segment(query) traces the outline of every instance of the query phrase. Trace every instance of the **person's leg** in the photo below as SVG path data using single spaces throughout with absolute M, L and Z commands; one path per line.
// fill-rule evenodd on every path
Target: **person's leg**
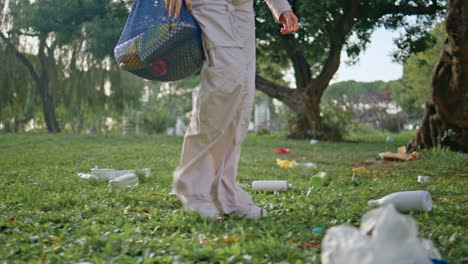
M 245 66 L 246 70 L 244 77 L 244 85 L 241 96 L 241 102 L 239 110 L 236 114 L 235 121 L 231 124 L 230 131 L 234 132 L 230 136 L 229 140 L 225 140 L 226 143 L 224 147 L 226 151 L 223 157 L 221 166 L 218 172 L 215 183 L 213 187 L 213 196 L 221 212 L 225 213 L 240 212 L 246 212 L 253 206 L 255 206 L 250 197 L 242 188 L 238 186 L 236 179 L 241 148 L 241 145 L 247 133 L 248 127 L 250 121 L 254 98 L 255 86 L 255 24 L 253 12 L 253 6 L 251 1 L 240 1 L 245 2 L 236 6 L 236 1 L 232 1 L 235 7 L 234 14 L 236 18 L 238 28 L 242 37 L 241 41 L 243 46 L 244 56 L 247 58 Z
M 179 167 L 175 170 L 173 190 L 179 197 L 189 211 L 200 211 L 196 207 L 200 204 L 208 204 L 213 203 L 212 191 L 213 187 L 225 165 L 233 162 L 226 159 L 228 151 L 235 156 L 234 160 L 238 160 L 239 147 L 232 148 L 234 142 L 238 145 L 238 126 L 242 108 L 248 95 L 247 89 L 253 89 L 250 84 L 249 70 L 255 70 L 246 66 L 251 64 L 252 58 L 246 57 L 245 36 L 239 35 L 246 26 L 237 27 L 237 22 L 245 18 L 236 16 L 236 8 L 227 0 L 199 0 L 194 2 L 193 15 L 202 28 L 205 49 L 207 58 L 201 74 L 202 83 L 193 112 L 193 117 L 186 133 Z M 234 172 L 234 182 L 237 169 L 237 161 L 234 166 L 228 165 Z M 251 21 L 253 21 L 253 10 L 250 6 L 251 12 Z M 251 33 L 255 29 L 253 24 L 252 23 Z M 250 35 L 249 40 L 254 40 Z M 254 51 L 254 42 L 252 44 Z

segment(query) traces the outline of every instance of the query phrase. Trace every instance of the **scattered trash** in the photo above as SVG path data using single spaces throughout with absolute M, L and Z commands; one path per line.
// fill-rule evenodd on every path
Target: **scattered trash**
M 310 144 L 317 144 L 319 141 L 315 139 L 311 139 L 310 142 Z
M 134 173 L 128 173 L 113 179 L 109 181 L 109 186 L 122 187 L 133 187 L 139 184 L 139 180 L 136 174 Z
M 382 264 L 410 263 L 427 264 L 431 264 L 431 259 L 441 259 L 438 249 L 434 247 L 432 241 L 416 237 L 418 232 L 416 221 L 410 216 L 404 215 L 399 213 L 395 210 L 394 206 L 390 204 L 367 212 L 363 215 L 359 229 L 353 226 L 347 225 L 340 225 L 328 229 L 322 243 L 321 264 L 373 264 L 377 263 Z
M 318 168 L 318 166 L 314 163 L 313 163 L 309 162 L 311 163 L 297 163 L 291 164 L 291 167 L 298 167 L 313 168 Z
M 281 168 L 285 169 L 289 169 L 291 168 L 293 164 L 297 164 L 297 162 L 293 160 L 293 161 L 277 159 L 276 160 L 277 166 L 278 164 Z
M 357 173 L 365 173 L 369 171 L 364 167 L 356 167 L 358 168 L 354 168 L 353 167 L 352 172 Z
M 409 154 L 406 153 L 406 147 L 404 146 L 398 148 L 397 153 L 388 152 L 382 153 L 379 154 L 380 158 L 384 160 L 395 161 L 408 161 L 417 159 L 420 157 L 418 153 L 417 152 L 413 152 Z
M 273 180 L 269 181 L 253 181 L 252 184 L 252 190 L 255 191 L 269 191 L 271 192 L 276 191 L 286 191 L 292 187 L 293 186 L 287 182 L 289 181 L 281 180 L 277 181 Z
M 279 147 L 281 148 L 277 148 L 276 153 L 277 154 L 290 154 L 291 152 L 291 150 L 287 148 Z
M 327 174 L 328 173 L 321 171 L 323 172 L 319 172 L 311 177 L 310 181 L 312 186 L 317 187 L 321 187 L 323 186 L 330 181 L 330 179 Z
M 427 212 L 431 211 L 432 207 L 432 198 L 429 192 L 423 190 L 418 191 L 412 191 L 398 192 L 390 194 L 380 199 L 376 200 L 372 200 L 368 201 L 368 206 L 379 206 L 387 204 L 393 204 L 397 210 L 404 213 L 412 211 L 416 211 Z
M 392 137 L 388 136 L 386 138 L 387 143 L 388 142 L 394 142 L 394 139 Z
M 85 179 L 101 179 L 109 182 L 109 186 L 132 187 L 138 185 L 139 181 L 137 174 L 141 173 L 147 178 L 151 176 L 151 171 L 149 168 L 133 170 L 123 170 L 107 169 L 103 169 L 93 168 L 90 173 L 78 173 L 78 177 Z
M 105 180 L 112 180 L 116 178 L 124 175 L 128 173 L 132 173 L 136 174 L 141 173 L 147 178 L 150 177 L 151 173 L 151 169 L 149 168 L 140 169 L 124 170 L 106 169 L 102 169 L 95 168 L 91 169 L 91 174 L 93 174 Z
M 323 228 L 321 227 L 315 227 L 317 228 L 313 228 L 312 231 L 316 233 L 318 233 L 323 232 Z
M 417 181 L 420 183 L 428 182 L 430 180 L 430 176 L 418 176 Z

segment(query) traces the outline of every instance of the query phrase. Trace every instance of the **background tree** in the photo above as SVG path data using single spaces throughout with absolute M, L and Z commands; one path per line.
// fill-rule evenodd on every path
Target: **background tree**
M 420 128 L 415 139 L 408 144 L 408 149 L 413 150 L 424 149 L 439 146 L 443 146 L 462 151 L 468 152 L 468 42 L 468 2 L 465 0 L 449 0 L 448 5 L 446 19 L 446 31 L 448 36 L 445 42 L 438 62 L 432 74 L 430 95 L 427 100 L 425 115 Z
M 271 22 L 270 14 L 261 1 L 256 0 L 257 28 L 258 47 L 260 56 L 266 56 L 270 63 L 285 63 L 289 61 L 294 70 L 296 90 L 276 83 L 274 79 L 261 76 L 269 76 L 260 70 L 256 80 L 256 88 L 283 102 L 297 114 L 290 128 L 289 136 L 293 138 L 315 137 L 324 139 L 329 138 L 339 138 L 339 135 L 332 135 L 331 131 L 321 122 L 320 107 L 320 100 L 331 79 L 339 68 L 342 50 L 346 50 L 350 58 L 356 59 L 369 42 L 372 31 L 381 26 L 391 29 L 405 28 L 407 33 L 400 40 L 397 44 L 403 51 L 398 55 L 403 58 L 409 51 L 422 50 L 426 48 L 430 35 L 425 31 L 444 10 L 445 1 L 439 0 L 409 0 L 405 1 L 391 0 L 373 0 L 369 1 L 349 0 L 335 0 L 325 1 L 315 0 L 305 1 L 291 0 L 290 2 L 300 18 L 301 30 L 297 34 L 290 36 L 280 36 L 278 32 L 278 26 Z M 410 15 L 418 16 L 413 25 L 404 18 Z
M 64 107 L 75 106 L 73 113 L 77 113 L 76 108 L 80 109 L 84 105 L 76 100 L 95 101 L 88 105 L 111 107 L 103 103 L 105 88 L 109 81 L 116 78 L 111 76 L 112 61 L 109 59 L 113 45 L 117 40 L 128 12 L 128 5 L 127 1 L 98 0 L 94 1 L 52 0 L 33 1 L 23 0 L 10 0 L 8 6 L 8 18 L 4 19 L 9 23 L 2 23 L 0 34 L 1 41 L 13 51 L 19 61 L 25 65 L 34 81 L 36 87 L 42 103 L 43 115 L 49 132 L 60 132 L 56 111 L 57 105 Z M 130 90 L 114 82 L 113 92 L 111 99 L 117 98 L 113 102 L 120 104 L 117 109 L 123 109 L 120 95 L 127 91 L 137 91 L 138 89 Z M 38 63 L 32 60 L 30 54 L 35 55 Z
M 436 42 L 434 46 L 424 51 L 410 55 L 404 62 L 403 67 L 403 75 L 401 80 L 393 83 L 393 96 L 406 113 L 413 115 L 422 115 L 424 112 L 424 107 L 429 91 L 429 85 L 431 77 L 431 74 L 440 56 L 440 51 L 447 36 L 445 30 L 445 23 L 439 23 L 434 29 L 429 32 L 433 37 Z

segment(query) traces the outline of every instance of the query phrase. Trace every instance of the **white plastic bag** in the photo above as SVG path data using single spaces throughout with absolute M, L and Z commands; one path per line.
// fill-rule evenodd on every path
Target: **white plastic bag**
M 412 217 L 398 213 L 392 203 L 372 210 L 368 212 L 362 217 L 360 229 L 349 225 L 342 225 L 333 227 L 328 230 L 322 243 L 322 253 L 321 258 L 322 264 L 403 264 L 431 264 L 431 258 L 440 259 L 440 253 L 429 240 L 421 239 L 416 236 L 418 232 L 416 222 Z

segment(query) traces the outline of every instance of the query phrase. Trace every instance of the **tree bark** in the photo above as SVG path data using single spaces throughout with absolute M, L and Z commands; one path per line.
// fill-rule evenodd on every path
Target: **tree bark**
M 408 144 L 407 149 L 411 151 L 431 148 L 436 146 L 447 147 L 454 150 L 468 152 L 468 2 L 465 0 L 449 0 L 446 18 L 446 28 L 448 36 L 445 42 L 439 61 L 436 65 L 431 78 L 431 92 L 427 101 L 425 115 L 415 138 Z
M 47 57 L 45 53 L 46 43 L 46 38 L 42 37 L 40 41 L 39 50 L 39 54 L 38 54 L 41 66 L 41 72 L 38 85 L 37 85 L 43 105 L 43 111 L 46 124 L 48 131 L 52 133 L 60 133 L 60 128 L 57 121 L 55 109 L 55 105 L 53 99 L 52 93 L 49 84 L 49 74 L 48 70 L 49 66 L 47 62 Z

